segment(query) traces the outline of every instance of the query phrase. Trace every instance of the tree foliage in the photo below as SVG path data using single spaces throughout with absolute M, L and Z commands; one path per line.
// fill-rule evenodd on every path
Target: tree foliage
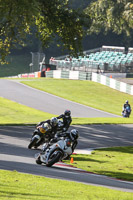
M 61 45 L 64 48 L 68 49 L 70 54 L 77 55 L 77 53 L 82 52 L 82 41 L 87 29 L 89 34 L 96 33 L 112 31 L 118 34 L 125 32 L 127 36 L 131 36 L 133 29 L 133 0 L 67 0 L 4 0 L 0 0 L 0 63 L 5 62 L 5 57 L 9 54 L 11 49 L 20 46 L 25 46 L 27 37 L 27 35 L 31 35 L 34 31 L 41 40 L 44 47 L 47 47 L 52 39 L 57 38 L 57 45 Z M 87 7 L 84 11 L 85 5 Z
M 69 0 L 21 0 L 0 0 L 0 60 L 1 64 L 5 60 L 5 56 L 9 54 L 11 49 L 19 45 L 24 46 L 25 44 L 25 40 L 28 34 L 32 34 L 33 29 L 41 39 L 43 46 L 47 46 L 50 41 L 53 37 L 57 36 L 59 43 L 62 43 L 64 47 L 68 49 L 71 53 L 76 54 L 81 51 L 82 51 L 82 47 L 81 42 L 83 37 L 84 31 L 83 27 L 85 25 L 89 26 L 90 22 L 88 15 L 84 14 L 81 10 L 71 8 Z
M 130 36 L 132 34 L 133 26 L 133 1 L 131 0 L 96 0 L 98 1 L 93 1 L 86 10 L 85 12 L 89 14 L 91 16 L 92 22 L 91 26 L 88 30 L 89 33 L 97 32 L 97 33 L 104 30 L 106 32 L 110 30 L 114 30 L 112 31 L 120 35 L 123 32 L 125 32 L 127 36 Z

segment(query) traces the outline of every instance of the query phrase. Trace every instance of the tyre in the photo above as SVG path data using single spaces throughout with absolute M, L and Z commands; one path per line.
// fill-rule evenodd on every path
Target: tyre
M 35 146 L 36 143 L 38 139 L 37 138 L 33 138 L 33 140 L 31 140 L 30 144 L 28 146 L 29 150 L 30 149 L 34 146 Z
M 36 158 L 36 163 L 40 165 L 42 164 L 41 159 L 40 161 L 40 156 L 38 156 L 37 160 Z
M 54 164 L 59 161 L 60 157 L 62 156 L 62 152 L 60 151 L 55 150 L 55 151 L 50 154 L 49 157 L 48 162 L 46 164 L 47 167 L 50 167 Z

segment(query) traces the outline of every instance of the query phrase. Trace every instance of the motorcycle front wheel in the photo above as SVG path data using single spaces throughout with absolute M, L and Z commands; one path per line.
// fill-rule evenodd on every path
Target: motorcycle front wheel
M 28 147 L 30 150 L 34 145 L 35 147 L 35 145 L 38 140 L 37 138 L 33 138 L 33 140 L 31 140 L 30 145 L 29 143 Z
M 62 152 L 60 151 L 54 150 L 56 151 L 52 152 L 51 153 L 49 156 L 48 160 L 46 164 L 47 167 L 50 167 L 54 164 L 59 161 L 60 157 L 62 156 Z
M 36 158 L 36 163 L 40 165 L 42 164 L 42 160 L 41 162 L 40 157 L 39 155 L 37 159 Z

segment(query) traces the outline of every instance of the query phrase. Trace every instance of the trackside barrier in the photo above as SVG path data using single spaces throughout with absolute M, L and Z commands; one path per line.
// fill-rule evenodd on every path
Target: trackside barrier
M 53 78 L 58 78 L 79 80 L 89 80 L 100 83 L 101 84 L 105 85 L 113 89 L 115 89 L 122 92 L 127 93 L 131 95 L 133 95 L 133 86 L 125 83 L 123 82 L 118 81 L 110 77 L 112 77 L 112 76 L 100 74 L 92 72 L 74 71 L 69 71 L 53 70 L 49 70 L 51 71 L 46 71 L 46 77 Z M 14 76 L 19 78 L 28 77 L 41 77 L 41 72 L 33 72 L 35 73 L 23 74 L 19 74 L 18 76 Z M 124 77 L 126 77 L 126 74 L 124 74 Z
M 32 77 L 30 78 L 35 77 L 35 74 L 33 73 L 31 74 L 29 74 L 28 77 Z
M 39 70 L 38 75 L 38 77 L 41 77 L 41 72 Z
M 91 74 L 93 73 L 89 72 L 73 71 L 68 71 L 56 70 L 52 70 L 50 71 L 46 71 L 46 77 L 55 78 L 71 79 L 78 80 L 91 80 Z
M 113 76 L 108 77 L 104 75 L 92 72 L 88 72 L 74 71 L 65 71 L 57 70 L 53 71 L 51 70 L 46 72 L 46 77 L 55 78 L 59 78 L 81 80 L 89 80 L 100 83 L 101 84 L 105 85 L 113 89 L 115 89 L 122 92 L 127 93 L 131 95 L 133 95 L 133 86 L 130 85 L 123 82 L 118 81 L 112 78 L 111 77 Z M 126 76 L 125 74 L 124 76 Z
M 17 77 L 20 78 L 32 78 L 37 77 L 35 78 L 40 77 L 41 72 L 35 72 L 31 73 L 19 74 L 18 75 Z
M 28 76 L 28 74 L 22 74 L 21 77 L 23 78 L 27 78 Z
M 94 73 L 92 71 L 92 81 L 100 83 L 114 89 L 118 90 L 122 92 L 127 93 L 131 95 L 133 95 L 133 86 L 130 85 L 123 82 L 118 81 L 112 78 L 110 78 L 106 76 L 100 74 Z

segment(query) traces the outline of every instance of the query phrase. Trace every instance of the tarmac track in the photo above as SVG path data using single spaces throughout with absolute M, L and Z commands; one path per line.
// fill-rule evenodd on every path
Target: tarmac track
M 123 181 L 118 180 L 104 176 L 97 175 L 90 173 L 88 173 L 82 170 L 78 170 L 75 168 L 69 166 L 63 166 L 59 163 L 50 168 L 43 165 L 36 165 L 34 157 L 36 153 L 40 152 L 40 150 L 33 150 L 35 149 L 30 150 L 26 147 L 28 146 L 32 131 L 34 130 L 34 127 L 28 126 L 23 127 L 19 126 L 13 126 L 7 127 L 1 126 L 0 129 L 0 169 L 11 170 L 16 170 L 19 172 L 28 173 L 42 176 L 46 177 L 66 180 L 80 182 L 87 184 L 106 187 L 110 188 L 129 192 L 133 192 L 133 182 L 129 182 Z M 84 149 L 92 148 L 96 147 L 98 148 L 106 146 L 129 146 L 132 144 L 131 139 L 133 126 L 124 125 L 120 126 L 113 126 L 111 131 L 111 125 L 106 125 L 102 126 L 98 125 L 90 126 L 73 126 L 70 128 L 77 128 L 80 133 L 79 143 L 77 147 L 77 151 L 80 151 Z M 96 162 L 93 163 L 96 164 Z M 125 133 L 126 130 L 126 135 Z M 123 172 L 118 172 L 121 173 Z
M 17 127 L 13 126 L 11 127 L 0 127 L 0 169 L 15 170 L 21 172 L 44 176 L 46 177 L 62 179 L 80 182 L 88 184 L 97 185 L 112 188 L 119 190 L 133 192 L 133 183 L 112 179 L 104 176 L 96 175 L 77 170 L 73 168 L 63 167 L 59 165 L 56 165 L 50 168 L 43 166 L 37 165 L 35 164 L 34 155 L 40 150 L 31 150 L 27 149 L 27 148 L 31 134 L 34 128 L 29 126 L 25 127 Z M 81 105 L 49 94 L 26 86 L 17 82 L 8 80 L 0 79 L 0 96 L 37 109 L 46 112 L 53 114 L 61 114 L 67 108 L 72 110 L 72 117 L 119 117 L 114 115 Z M 111 146 L 131 146 L 132 142 L 133 134 L 132 135 L 133 125 L 120 125 L 116 126 L 112 125 L 106 125 L 102 126 L 98 125 L 92 126 L 77 126 L 80 133 L 80 138 L 78 148 L 79 150 L 83 149 L 94 148 L 106 147 Z
M 33 88 L 20 83 L 21 82 L 11 80 L 1 79 L 0 80 L 0 96 L 19 103 L 42 111 L 57 115 L 59 115 L 65 111 L 66 109 L 70 109 L 72 113 L 72 117 L 121 117 L 116 115 L 99 110 L 70 101 L 42 91 Z

